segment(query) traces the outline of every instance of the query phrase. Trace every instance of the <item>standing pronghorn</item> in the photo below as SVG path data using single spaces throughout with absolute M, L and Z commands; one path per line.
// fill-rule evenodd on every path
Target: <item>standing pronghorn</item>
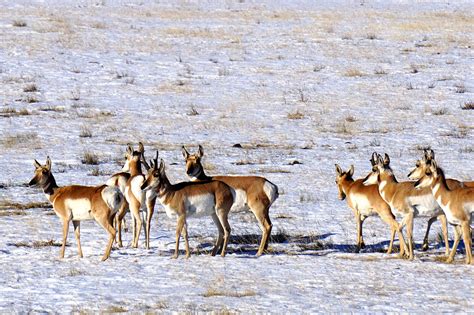
M 188 259 L 190 255 L 188 240 L 187 223 L 186 218 L 193 215 L 197 216 L 210 215 L 217 227 L 219 232 L 218 238 L 212 252 L 213 257 L 222 247 L 221 256 L 225 256 L 226 250 L 230 235 L 231 230 L 228 220 L 228 215 L 234 200 L 230 187 L 224 183 L 219 181 L 191 182 L 184 182 L 177 184 L 171 184 L 166 176 L 164 160 L 161 160 L 158 168 L 158 151 L 156 157 L 151 163 L 151 167 L 148 171 L 146 181 L 142 184 L 141 189 L 147 192 L 153 192 L 165 209 L 168 216 L 177 215 L 176 240 L 174 259 L 178 257 L 179 243 L 181 233 L 184 234 L 186 253 Z
M 121 171 L 112 175 L 107 181 L 106 185 L 119 188 L 123 195 L 125 195 L 125 191 L 128 182 L 131 176 L 130 171 L 130 162 L 133 158 L 133 149 L 128 145 L 125 157 L 125 163 Z M 125 200 L 122 207 L 117 214 L 115 222 L 117 231 L 117 242 L 119 247 L 122 247 L 122 226 L 126 212 L 129 211 L 129 206 L 127 201 Z M 151 217 L 153 212 L 147 212 L 147 225 L 145 230 L 146 236 L 146 246 L 149 250 L 149 236 Z M 138 152 L 141 152 L 141 156 L 143 164 L 148 171 L 149 167 L 144 158 L 144 149 L 143 144 L 139 141 L 139 147 Z M 132 224 L 135 229 L 134 218 L 132 215 Z
M 455 238 L 452 250 L 447 260 L 448 263 L 453 262 L 461 236 L 463 237 L 466 253 L 466 264 L 473 264 L 472 255 L 471 224 L 474 211 L 474 187 L 461 187 L 454 189 L 449 189 L 443 170 L 437 166 L 436 160 L 432 160 L 429 166 L 427 166 L 424 173 L 420 179 L 416 182 L 415 187 L 419 189 L 429 188 L 436 200 L 441 206 L 447 217 L 450 224 L 454 225 L 455 229 Z
M 341 201 L 347 198 L 347 205 L 353 210 L 357 224 L 357 253 L 365 246 L 362 233 L 362 226 L 365 219 L 370 216 L 379 215 L 382 220 L 390 226 L 391 230 L 391 238 L 387 254 L 391 254 L 392 250 L 395 232 L 398 232 L 400 243 L 400 257 L 403 257 L 405 245 L 403 236 L 399 230 L 399 226 L 392 213 L 388 204 L 380 196 L 377 185 L 363 185 L 363 179 L 353 180 L 354 168 L 353 164 L 348 171 L 344 172 L 338 164 L 336 164 L 336 183 L 338 187 L 338 196 Z
M 154 199 L 149 197 L 142 191 L 141 186 L 145 180 L 145 175 L 143 174 L 141 169 L 142 159 L 144 160 L 144 148 L 142 143 L 140 141 L 138 150 L 136 151 L 130 146 L 128 146 L 126 154 L 127 161 L 122 171 L 130 171 L 130 177 L 126 185 L 124 194 L 129 206 L 132 218 L 133 236 L 132 247 L 138 247 L 138 243 L 143 221 L 141 217 L 140 212 L 145 206 L 147 203 L 147 217 L 145 230 L 146 248 L 149 249 L 150 229 L 151 220 L 154 208 Z M 147 169 L 149 168 L 145 161 L 144 165 Z
M 399 227 L 401 231 L 406 224 L 408 242 L 409 260 L 413 259 L 414 255 L 413 228 L 413 221 L 415 216 L 422 216 L 431 218 L 438 217 L 442 224 L 443 237 L 445 242 L 446 250 L 447 255 L 449 252 L 449 248 L 446 217 L 429 190 L 429 189 L 416 190 L 414 186 L 414 182 L 398 182 L 390 166 L 390 158 L 386 153 L 384 159 L 379 155 L 374 152 L 372 158 L 374 166 L 371 172 L 364 181 L 364 185 L 378 184 L 378 189 L 381 196 L 390 206 L 393 214 L 402 216 L 403 218 Z
M 48 199 L 52 204 L 55 212 L 63 221 L 63 241 L 60 253 L 60 258 L 64 258 L 65 247 L 69 226 L 69 222 L 72 220 L 78 247 L 79 257 L 83 257 L 80 241 L 80 221 L 94 219 L 109 233 L 109 240 L 102 261 L 106 260 L 109 256 L 116 232 L 113 226 L 113 221 L 116 214 L 123 202 L 123 196 L 117 188 L 111 187 L 105 185 L 93 187 L 72 185 L 73 186 L 58 187 L 51 171 L 51 161 L 48 156 L 45 166 L 34 160 L 35 171 L 35 175 L 29 183 L 30 186 L 37 185 L 41 186 Z
M 186 162 L 186 172 L 192 181 L 218 180 L 223 182 L 232 188 L 235 201 L 232 209 L 250 209 L 257 219 L 260 227 L 263 233 L 260 245 L 256 255 L 259 256 L 267 249 L 272 228 L 272 224 L 269 215 L 269 208 L 278 197 L 278 187 L 263 177 L 253 176 L 214 176 L 210 177 L 205 174 L 203 167 L 201 163 L 201 159 L 204 153 L 201 145 L 199 145 L 198 150 L 196 154 L 189 154 L 183 145 L 182 152 Z
M 422 159 L 416 161 L 416 166 L 410 172 L 407 177 L 411 180 L 419 180 L 423 176 L 426 169 L 431 163 L 435 159 L 434 151 L 431 149 L 428 150 L 426 148 L 424 151 L 424 155 Z M 455 179 L 446 178 L 446 184 L 450 190 L 459 188 L 460 187 L 474 187 L 474 182 L 470 181 L 462 182 Z M 437 220 L 437 217 L 432 217 L 428 222 L 428 226 L 425 235 L 423 243 L 423 250 L 428 250 L 428 237 L 431 226 L 433 222 Z

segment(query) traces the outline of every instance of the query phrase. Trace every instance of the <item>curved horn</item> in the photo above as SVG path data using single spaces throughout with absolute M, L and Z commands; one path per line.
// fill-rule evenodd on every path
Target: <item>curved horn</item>
M 142 142 L 139 142 L 138 145 L 138 152 L 144 153 L 145 149 L 144 150 L 144 146 Z

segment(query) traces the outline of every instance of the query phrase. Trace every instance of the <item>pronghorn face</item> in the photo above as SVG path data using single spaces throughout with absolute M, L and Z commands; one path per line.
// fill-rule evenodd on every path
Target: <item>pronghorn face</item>
M 430 149 L 428 150 L 424 149 L 424 158 L 420 160 L 417 160 L 415 168 L 408 174 L 408 178 L 412 180 L 417 180 L 421 178 L 424 174 L 427 167 L 429 167 L 434 159 L 434 151 Z
M 423 175 L 425 171 L 425 169 L 427 165 L 425 160 L 417 160 L 415 168 L 408 174 L 408 178 L 411 180 L 416 180 L 420 179 Z
M 416 189 L 420 189 L 432 186 L 434 182 L 438 179 L 439 175 L 438 169 L 436 161 L 432 161 L 425 169 L 424 173 L 423 174 L 420 179 L 416 182 L 414 186 Z
M 202 166 L 201 159 L 204 153 L 203 154 L 203 149 L 201 145 L 199 145 L 198 150 L 197 152 L 193 154 L 189 154 L 189 153 L 183 145 L 182 149 L 182 153 L 186 163 L 186 173 L 189 177 L 196 178 L 204 171 Z
M 28 185 L 31 186 L 42 186 L 46 184 L 48 180 L 51 175 L 51 161 L 49 157 L 47 157 L 47 160 L 45 165 L 41 165 L 37 160 L 34 160 L 34 164 L 35 168 L 34 176 L 30 181 Z
M 368 174 L 364 180 L 363 184 L 367 186 L 368 185 L 373 185 L 379 183 L 383 177 L 387 176 L 391 176 L 393 175 L 392 171 L 390 167 L 390 158 L 386 153 L 384 158 L 382 159 L 381 155 L 374 152 L 372 156 L 371 162 L 372 166 L 372 171 Z
M 135 163 L 135 165 L 140 162 L 143 157 L 144 160 L 144 147 L 143 145 L 140 141 L 138 150 L 135 151 L 132 147 L 132 146 L 128 145 L 127 148 L 125 155 L 125 163 L 122 169 L 123 172 L 130 172 L 130 165 L 134 163 Z
M 158 150 L 157 152 L 156 159 L 150 161 L 150 166 L 151 166 L 148 170 L 145 181 L 143 183 L 141 187 L 142 190 L 148 190 L 152 189 L 156 190 L 160 190 L 163 180 L 166 176 L 165 171 L 165 165 L 163 159 L 161 159 L 159 167 L 157 162 L 158 158 Z
M 345 181 L 352 180 L 352 177 L 354 173 L 354 167 L 352 164 L 350 168 L 347 172 L 343 172 L 341 168 L 337 163 L 336 166 L 336 181 L 335 181 L 338 188 L 338 198 L 343 201 L 346 197 L 346 195 L 343 190 L 343 184 Z

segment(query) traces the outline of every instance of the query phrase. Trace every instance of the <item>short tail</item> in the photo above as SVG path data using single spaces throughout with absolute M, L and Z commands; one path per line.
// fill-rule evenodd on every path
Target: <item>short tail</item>
M 108 206 L 111 209 L 112 213 L 117 213 L 122 205 L 124 201 L 124 197 L 123 195 L 117 187 L 113 187 L 107 186 L 102 190 L 102 197 L 104 201 Z
M 269 199 L 271 205 L 279 196 L 278 187 L 270 181 L 266 180 L 263 188 L 265 193 Z

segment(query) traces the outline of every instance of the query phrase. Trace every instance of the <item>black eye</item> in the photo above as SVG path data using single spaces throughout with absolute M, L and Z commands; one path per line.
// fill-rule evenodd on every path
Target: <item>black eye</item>
M 158 177 L 159 175 L 159 171 L 158 173 L 157 171 L 153 173 L 154 178 L 155 177 Z
M 416 167 L 419 167 L 420 165 L 420 163 L 418 161 L 416 164 Z
M 432 172 L 431 171 L 427 171 L 425 174 L 428 176 L 431 176 L 432 174 Z

